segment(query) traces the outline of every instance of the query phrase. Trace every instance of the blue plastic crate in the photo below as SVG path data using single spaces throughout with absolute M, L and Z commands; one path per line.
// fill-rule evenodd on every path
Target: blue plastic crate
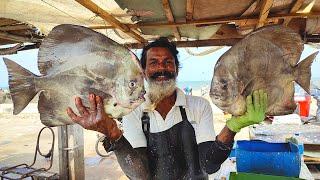
M 235 153 L 236 154 L 237 170 L 239 172 L 256 173 L 273 175 L 293 177 L 299 177 L 300 172 L 301 168 L 301 157 L 299 153 L 298 145 L 291 143 L 270 143 L 262 141 L 237 141 L 237 145 Z

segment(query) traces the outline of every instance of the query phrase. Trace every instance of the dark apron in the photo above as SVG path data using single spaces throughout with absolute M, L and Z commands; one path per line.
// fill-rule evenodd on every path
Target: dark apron
M 200 166 L 198 148 L 196 141 L 194 129 L 190 122 L 188 120 L 186 114 L 185 109 L 179 106 L 182 118 L 182 122 L 175 125 L 171 128 L 165 131 L 157 133 L 150 133 L 149 129 L 150 127 L 149 116 L 145 112 L 141 118 L 142 122 L 142 127 L 147 139 L 147 144 L 148 156 L 150 171 L 152 175 L 153 179 L 169 180 L 186 179 L 208 179 L 208 174 L 203 171 Z

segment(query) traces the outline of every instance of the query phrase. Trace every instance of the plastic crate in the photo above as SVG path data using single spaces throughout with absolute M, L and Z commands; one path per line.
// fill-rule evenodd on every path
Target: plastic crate
M 237 172 L 242 172 L 264 174 L 280 176 L 295 177 L 299 177 L 300 172 L 301 168 L 301 157 L 299 153 L 298 145 L 291 143 L 270 143 L 262 141 L 237 141 L 237 145 L 235 153 L 236 154 L 236 158 Z

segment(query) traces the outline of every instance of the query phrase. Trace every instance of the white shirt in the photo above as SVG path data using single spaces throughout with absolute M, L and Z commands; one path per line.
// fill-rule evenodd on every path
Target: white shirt
M 167 130 L 172 127 L 176 124 L 182 121 L 179 106 L 183 106 L 186 111 L 187 118 L 194 128 L 197 144 L 208 141 L 215 141 L 215 135 L 213 123 L 213 118 L 211 106 L 207 100 L 201 97 L 186 95 L 183 92 L 183 91 L 177 88 L 177 96 L 175 104 L 169 112 L 164 120 L 158 111 L 154 110 L 154 111 L 148 113 L 150 117 L 150 132 L 153 133 L 161 132 Z M 123 124 L 124 136 L 129 142 L 133 148 L 144 147 L 147 145 L 146 138 L 143 132 L 141 119 L 143 112 L 144 104 L 142 104 L 129 114 L 123 117 Z

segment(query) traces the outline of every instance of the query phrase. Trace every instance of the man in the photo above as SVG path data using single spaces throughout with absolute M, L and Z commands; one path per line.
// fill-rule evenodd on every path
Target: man
M 76 98 L 76 103 L 80 116 L 76 115 L 69 107 L 67 111 L 69 116 L 77 123 L 87 129 L 94 130 L 105 134 L 107 138 L 104 143 L 106 150 L 114 150 L 120 165 L 126 175 L 131 179 L 207 179 L 209 174 L 216 172 L 228 156 L 231 150 L 236 132 L 239 132 L 242 127 L 261 122 L 265 118 L 266 100 L 266 94 L 261 91 L 254 92 L 253 97 L 248 96 L 247 101 L 247 110 L 246 114 L 240 117 L 233 117 L 227 121 L 227 125 L 223 128 L 219 135 L 215 137 L 213 125 L 212 109 L 208 101 L 200 97 L 190 96 L 184 95 L 183 91 L 176 87 L 176 78 L 178 74 L 179 67 L 176 46 L 165 38 L 160 38 L 144 47 L 141 59 L 141 63 L 149 88 L 148 94 L 151 104 L 155 104 L 154 109 L 146 103 L 144 103 L 127 116 L 123 117 L 123 132 L 117 127 L 116 122 L 105 114 L 101 98 L 92 94 L 89 96 L 90 105 L 89 109 L 83 106 L 80 98 Z

